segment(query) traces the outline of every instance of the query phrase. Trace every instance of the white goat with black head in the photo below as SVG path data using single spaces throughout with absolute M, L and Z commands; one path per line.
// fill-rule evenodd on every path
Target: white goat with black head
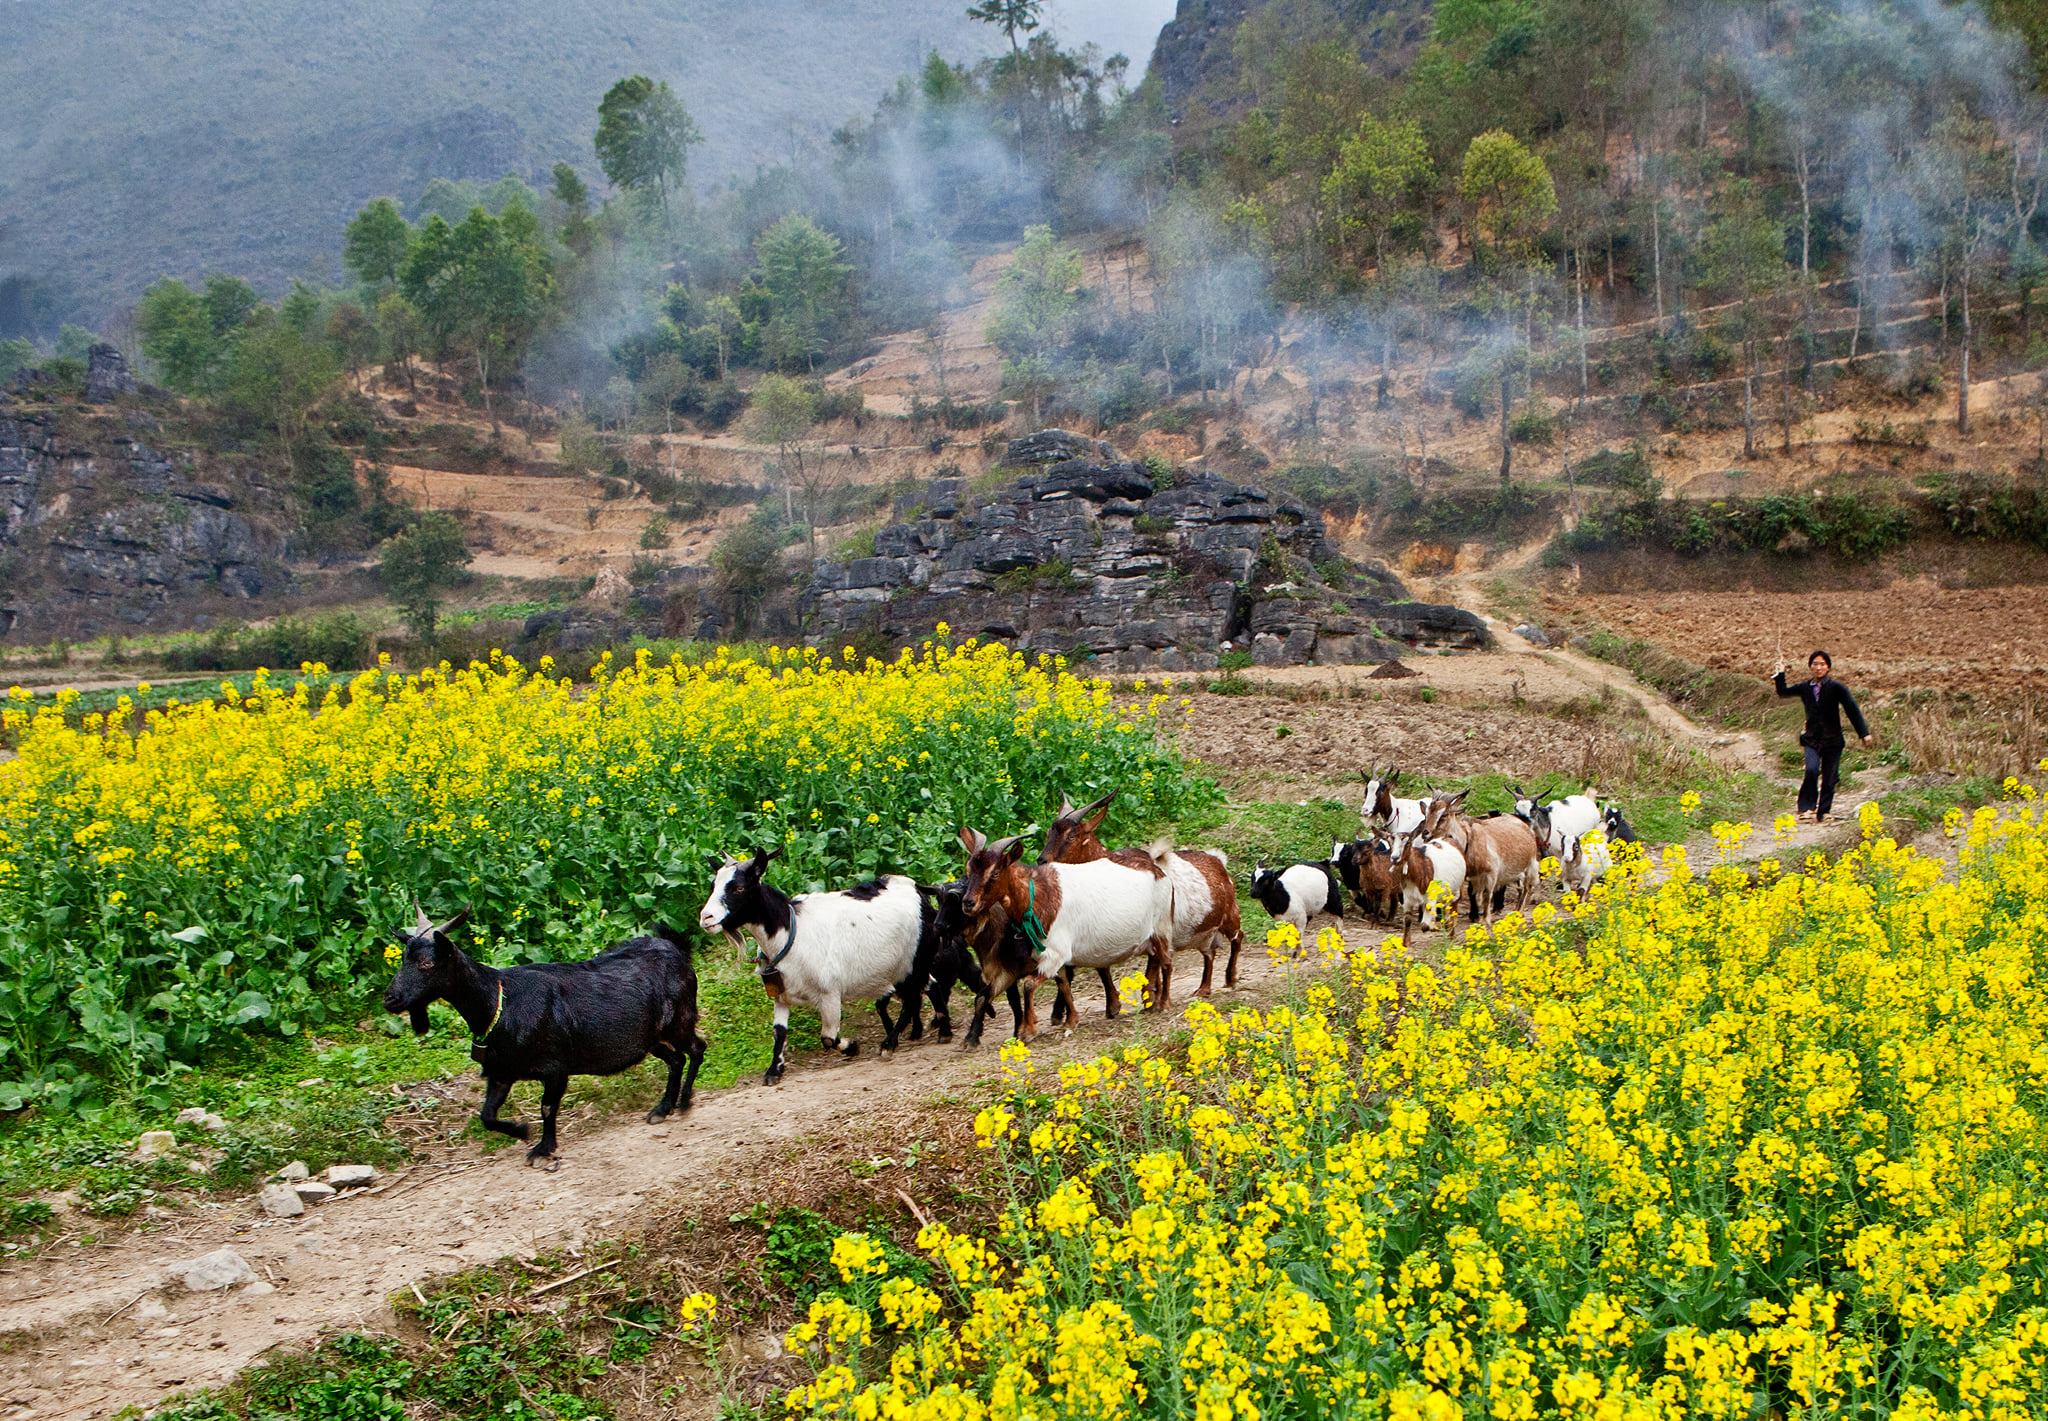
M 1390 767 L 1384 770 L 1368 769 L 1359 771 L 1365 787 L 1360 819 L 1367 838 L 1410 833 L 1419 828 L 1430 801 L 1428 797 L 1398 798 L 1394 793 L 1401 771 Z
M 1560 856 L 1565 839 L 1581 836 L 1602 824 L 1602 810 L 1590 787 L 1580 793 L 1542 803 L 1517 784 L 1513 786 L 1515 816 L 1527 823 L 1536 836 L 1540 852 L 1546 856 Z
M 934 906 L 914 879 L 899 875 L 877 878 L 845 890 L 788 896 L 764 881 L 767 868 L 781 848 L 745 859 L 713 860 L 717 874 L 700 915 L 700 926 L 743 946 L 742 931 L 755 939 L 754 964 L 774 1007 L 773 1053 L 763 1083 L 774 1084 L 785 1073 L 790 1004 L 813 1006 L 819 1013 L 823 1043 L 851 1058 L 859 1047 L 852 1032 L 842 1032 L 843 1004 L 872 999 L 884 1026 L 884 1051 L 896 1049 L 899 1025 L 909 1022 L 914 1038 L 921 1034 L 921 963 L 928 969 L 936 949 Z M 899 1017 L 891 1019 L 889 999 L 898 1002 Z

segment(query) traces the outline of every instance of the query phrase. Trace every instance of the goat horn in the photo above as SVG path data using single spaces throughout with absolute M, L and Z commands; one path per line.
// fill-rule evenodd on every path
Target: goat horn
M 1059 818 L 1067 818 L 1074 813 L 1074 807 L 1068 795 L 1063 791 L 1061 808 L 1059 812 Z
M 435 925 L 422 908 L 416 896 L 413 901 L 416 918 L 414 929 L 415 934 L 431 931 Z
M 987 844 L 988 851 L 1000 857 L 1005 855 L 1023 839 L 1024 835 L 1021 833 Z
M 1085 816 L 1089 816 L 1106 809 L 1116 796 L 1117 791 L 1113 790 L 1093 801 L 1080 812 Z

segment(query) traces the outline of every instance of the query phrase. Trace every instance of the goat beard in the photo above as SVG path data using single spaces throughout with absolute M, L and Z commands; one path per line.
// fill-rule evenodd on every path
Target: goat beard
M 429 1033 L 430 1027 L 430 1021 L 427 1007 L 423 1005 L 411 1007 L 409 1013 L 410 1024 L 414 1033 L 417 1037 L 423 1037 Z

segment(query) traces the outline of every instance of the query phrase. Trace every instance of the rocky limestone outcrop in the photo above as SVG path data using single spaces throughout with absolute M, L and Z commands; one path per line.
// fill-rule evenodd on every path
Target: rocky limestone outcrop
M 1459 608 L 1409 602 L 1399 581 L 1382 567 L 1354 564 L 1335 553 L 1318 518 L 1301 504 L 1192 466 L 1162 478 L 1101 442 L 1059 430 L 1011 441 L 1003 461 L 1019 473 L 982 502 L 971 500 L 961 479 L 941 479 L 898 508 L 899 520 L 876 531 L 873 556 L 815 563 L 802 612 L 806 631 L 821 640 L 858 632 L 902 644 L 926 635 L 943 619 L 959 634 L 980 634 L 1034 650 L 1087 655 L 1109 669 L 1194 669 L 1214 666 L 1223 650 L 1247 649 L 1257 664 L 1352 663 L 1383 660 L 1411 647 L 1477 647 L 1487 638 L 1483 621 Z
M 160 447 L 158 420 L 145 409 L 88 409 L 62 402 L 16 403 L 0 398 L 0 598 L 12 617 L 11 635 L 26 639 L 79 635 L 151 623 L 172 602 L 193 608 L 247 601 L 282 583 L 287 523 L 277 507 L 251 506 L 250 491 L 227 479 L 211 479 L 194 454 Z M 135 388 L 123 361 L 102 358 L 98 347 L 90 368 L 109 401 Z
M 88 403 L 99 404 L 110 403 L 121 396 L 134 393 L 138 386 L 123 354 L 117 347 L 106 343 L 96 343 L 89 347 L 84 396 Z

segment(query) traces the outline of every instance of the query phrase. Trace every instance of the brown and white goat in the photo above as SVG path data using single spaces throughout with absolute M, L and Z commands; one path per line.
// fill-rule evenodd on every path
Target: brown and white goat
M 1464 887 L 1468 897 L 1472 919 L 1490 926 L 1510 887 L 1516 891 L 1516 910 L 1525 910 L 1538 887 L 1541 849 L 1535 832 L 1526 821 L 1511 815 L 1493 814 L 1475 819 L 1462 813 L 1467 791 L 1434 802 L 1421 832 L 1450 841 L 1464 857 L 1467 868 Z
M 1244 940 L 1237 894 L 1224 853 L 1207 850 L 1174 850 L 1164 862 L 1172 890 L 1171 952 L 1193 949 L 1203 957 L 1204 970 L 1195 995 L 1211 995 L 1217 950 L 1228 948 L 1224 985 L 1234 988 Z M 1039 862 L 1076 864 L 1106 859 L 1136 868 L 1150 862 L 1146 849 L 1106 850 L 1097 835 L 1115 791 L 1077 810 L 1064 795 L 1062 808 L 1049 829 Z M 1170 1000 L 1172 954 L 1167 955 L 1163 972 L 1153 975 L 1152 988 L 1156 1004 L 1163 1006 Z M 1109 973 L 1103 972 L 1105 990 L 1112 1002 L 1116 1000 Z
M 1456 898 L 1467 879 L 1467 862 L 1457 846 L 1447 839 L 1429 837 L 1426 828 L 1393 838 L 1388 857 L 1390 880 L 1399 897 L 1403 944 L 1410 942 L 1416 922 L 1433 931 L 1440 925 L 1439 908 L 1431 903 L 1430 890 L 1433 884 L 1441 883 L 1454 915 Z
M 1143 868 L 1106 859 L 1077 864 L 1021 865 L 1022 835 L 990 843 L 980 832 L 964 827 L 959 834 L 968 855 L 961 906 L 971 921 L 1000 910 L 1024 934 L 1005 933 L 997 940 L 998 950 L 981 961 L 985 1002 L 1015 985 L 1023 987 L 1025 1013 L 1018 1036 L 1027 1041 L 1036 1035 L 1035 989 L 1044 979 L 1053 979 L 1066 998 L 1070 1021 L 1074 1010 L 1063 968 L 1113 969 L 1141 953 L 1150 953 L 1153 974 L 1170 951 L 1171 885 L 1163 862 L 1170 852 L 1163 841 L 1148 850 Z

